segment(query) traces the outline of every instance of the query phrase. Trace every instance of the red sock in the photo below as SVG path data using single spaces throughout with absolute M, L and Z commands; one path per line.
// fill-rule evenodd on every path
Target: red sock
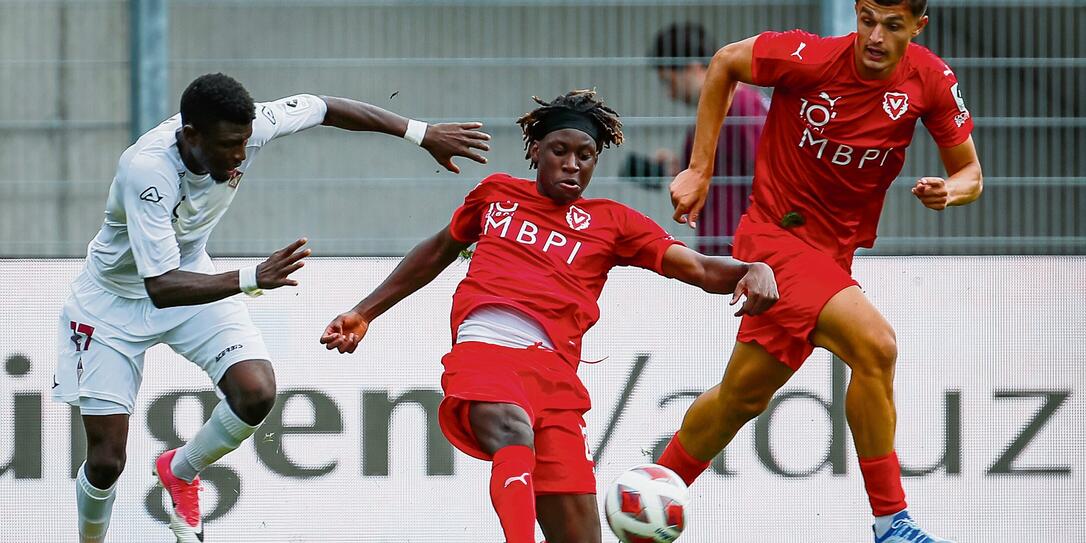
M 490 484 L 490 492 L 493 506 L 499 518 L 507 543 L 534 543 L 536 514 L 534 485 L 531 477 L 535 464 L 534 451 L 526 446 L 515 445 L 502 448 L 494 454 Z
M 874 517 L 892 515 L 904 510 L 907 506 L 901 480 L 901 468 L 895 451 L 885 456 L 875 458 L 859 459 L 860 466 Z
M 695 458 L 689 454 L 680 442 L 676 433 L 669 442 L 657 463 L 672 470 L 678 474 L 688 486 L 692 484 L 696 478 L 710 466 L 711 461 L 702 461 Z

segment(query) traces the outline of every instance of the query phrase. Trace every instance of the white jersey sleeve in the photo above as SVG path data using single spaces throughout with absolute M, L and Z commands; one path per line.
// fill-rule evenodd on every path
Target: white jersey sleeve
M 327 104 L 320 97 L 309 94 L 300 94 L 269 102 L 255 103 L 256 115 L 253 125 L 253 133 L 250 139 L 249 146 L 261 146 L 277 138 L 295 133 L 322 124 L 327 110 Z
M 172 213 L 179 200 L 179 190 L 177 174 L 172 165 L 165 161 L 142 155 L 136 155 L 131 161 L 121 166 L 113 190 L 119 190 L 124 209 L 128 237 L 139 276 L 143 278 L 155 277 L 180 267 L 181 255 L 172 222 Z

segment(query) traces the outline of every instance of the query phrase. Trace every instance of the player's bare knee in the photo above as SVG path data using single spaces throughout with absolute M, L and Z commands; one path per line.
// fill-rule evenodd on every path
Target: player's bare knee
M 863 378 L 877 378 L 881 380 L 889 379 L 893 375 L 898 353 L 896 335 L 891 327 L 870 336 L 865 339 L 853 361 L 849 364 L 855 376 Z
M 273 409 L 276 399 L 276 387 L 274 381 L 267 381 L 238 391 L 227 399 L 231 408 L 238 417 L 248 424 L 254 426 L 260 424 Z
M 117 481 L 124 469 L 126 462 L 126 455 L 123 448 L 119 450 L 111 448 L 107 450 L 95 451 L 89 451 L 85 466 L 87 479 L 97 488 L 105 489 L 111 486 Z
M 724 417 L 746 422 L 760 415 L 767 407 L 773 395 L 773 391 L 764 391 L 754 387 L 741 390 L 721 390 L 719 406 Z
M 727 415 L 743 422 L 749 421 L 755 418 L 765 411 L 769 402 L 769 398 L 756 397 L 742 397 L 729 402 L 729 408 L 726 412 Z

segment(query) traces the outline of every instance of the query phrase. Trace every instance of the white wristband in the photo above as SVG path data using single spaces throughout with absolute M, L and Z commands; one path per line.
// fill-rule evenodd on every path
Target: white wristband
M 403 138 L 417 145 L 421 145 L 428 125 L 424 122 L 412 119 L 409 119 L 406 131 Z
M 256 274 L 256 266 L 252 266 L 250 267 L 239 269 L 239 282 L 240 290 L 247 295 L 254 297 L 262 295 L 263 291 L 258 286 Z

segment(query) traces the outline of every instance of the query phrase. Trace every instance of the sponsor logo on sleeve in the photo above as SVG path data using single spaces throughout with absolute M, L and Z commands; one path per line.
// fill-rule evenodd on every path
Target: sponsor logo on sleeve
M 161 201 L 163 197 L 161 196 L 159 192 L 155 186 L 151 186 L 142 191 L 139 197 L 142 200 L 154 203 Z
M 264 104 L 261 108 L 262 114 L 269 120 L 272 125 L 276 125 L 276 118 L 274 113 L 272 109 L 265 105 Z
M 957 107 L 959 111 L 964 113 L 968 111 L 967 110 L 963 97 L 960 90 L 959 83 L 955 83 L 950 87 L 950 91 Z
M 299 102 L 297 98 L 292 98 L 286 102 L 286 106 L 292 108 L 296 108 Z
M 959 85 L 956 81 L 950 88 L 951 95 L 954 100 L 959 113 L 954 117 L 954 121 L 957 127 L 962 127 L 970 117 L 970 114 L 966 107 Z

